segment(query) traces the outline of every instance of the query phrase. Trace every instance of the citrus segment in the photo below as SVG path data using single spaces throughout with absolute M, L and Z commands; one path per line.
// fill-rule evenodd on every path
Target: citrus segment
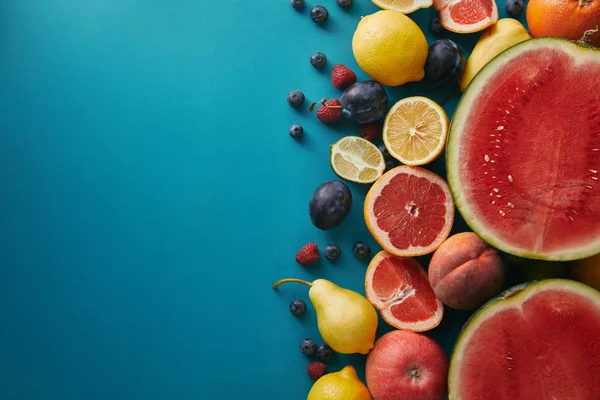
M 385 119 L 383 130 L 383 141 L 390 154 L 404 164 L 413 166 L 426 164 L 437 158 L 444 149 L 449 125 L 448 118 L 441 106 L 426 97 L 410 97 L 399 101 L 390 109 Z
M 372 0 L 373 3 L 380 7 L 384 9 L 392 10 L 406 14 L 411 13 L 421 8 L 428 8 L 433 4 L 433 0 Z
M 498 10 L 495 0 L 433 0 L 433 4 L 436 10 L 440 11 L 440 20 L 442 25 L 447 29 L 453 32 L 460 33 L 471 33 L 480 31 L 494 24 L 498 21 Z
M 335 173 L 342 178 L 357 183 L 372 183 L 380 177 L 385 169 L 385 161 L 382 154 L 376 146 L 370 142 L 359 137 L 349 136 L 340 140 L 331 146 L 331 156 L 330 161 Z
M 441 303 L 436 297 L 432 288 L 427 279 L 427 275 L 419 263 L 414 259 L 393 256 L 384 250 L 375 256 L 368 267 L 365 280 L 366 297 L 381 313 L 383 319 L 389 324 L 399 329 L 421 332 L 432 329 L 440 323 L 443 315 L 443 307 Z
M 453 223 L 454 213 L 454 208 L 448 185 L 441 177 L 421 167 L 402 166 L 393 169 L 384 175 L 372 186 L 367 195 L 364 208 L 365 220 L 370 232 L 381 246 L 390 253 L 399 256 L 414 256 L 427 254 L 433 252 L 447 238 Z

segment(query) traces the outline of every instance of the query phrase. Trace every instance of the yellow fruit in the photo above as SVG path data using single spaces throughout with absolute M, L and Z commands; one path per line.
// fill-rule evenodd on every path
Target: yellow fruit
M 428 45 L 425 37 L 418 25 L 405 15 L 396 11 L 383 10 L 362 18 L 358 25 L 353 37 L 352 46 L 355 58 L 360 67 L 373 79 L 385 85 L 392 86 L 398 86 L 408 82 L 419 81 L 424 77 L 424 67 L 428 53 Z
M 372 143 L 362 138 L 355 136 L 348 136 L 341 139 L 330 147 L 330 163 L 335 173 L 342 178 L 357 183 L 371 183 L 377 180 L 383 173 L 385 169 L 385 161 L 383 156 L 379 149 Z
M 314 383 L 308 395 L 307 400 L 372 400 L 371 396 L 367 388 L 358 378 L 355 370 L 352 366 L 348 366 L 338 372 L 328 374 L 322 377 Z
M 580 260 L 574 261 L 569 265 L 569 270 L 571 278 L 586 284 L 600 290 L 600 254 L 592 257 Z
M 391 155 L 405 165 L 417 166 L 427 164 L 438 157 L 444 148 L 447 136 L 449 123 L 448 118 L 442 107 L 433 101 L 424 97 L 416 96 L 403 99 L 399 101 L 391 107 L 384 121 L 383 134 L 383 142 Z
M 375 4 L 380 7 L 384 9 L 392 10 L 400 12 L 406 14 L 414 12 L 418 9 L 430 7 L 433 3 L 433 0 L 370 0 Z
M 522 24 L 518 21 L 512 18 L 501 19 L 494 25 L 488 28 L 479 39 L 474 48 L 466 64 L 465 70 L 459 82 L 460 90 L 463 92 L 474 77 L 489 61 L 503 51 L 516 44 L 526 40 L 531 39 L 531 37 Z

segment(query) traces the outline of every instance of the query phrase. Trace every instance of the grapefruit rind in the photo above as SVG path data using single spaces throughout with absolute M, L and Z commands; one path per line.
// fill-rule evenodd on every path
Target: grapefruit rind
M 471 316 L 462 328 L 452 353 L 449 369 L 448 380 L 449 400 L 469 400 L 461 397 L 457 393 L 457 389 L 460 385 L 459 367 L 463 358 L 462 356 L 465 350 L 469 345 L 469 341 L 480 326 L 487 320 L 503 310 L 514 308 L 519 308 L 529 299 L 547 290 L 567 290 L 584 297 L 594 303 L 600 308 L 600 292 L 585 284 L 566 279 L 546 279 L 546 280 L 530 282 L 512 287 L 495 298 L 490 300 Z
M 553 49 L 559 49 L 577 57 L 580 61 L 589 60 L 600 63 L 600 50 L 581 43 L 558 38 L 534 38 L 517 44 L 500 53 L 483 67 L 468 85 L 458 104 L 449 129 L 446 147 L 446 162 L 447 178 L 451 193 L 457 208 L 469 227 L 485 241 L 496 248 L 510 254 L 525 258 L 552 261 L 571 261 L 593 256 L 600 253 L 600 238 L 576 248 L 571 247 L 559 253 L 546 254 L 521 249 L 493 235 L 489 229 L 477 219 L 465 198 L 464 188 L 459 172 L 461 165 L 459 154 L 461 147 L 461 137 L 471 109 L 471 105 L 477 102 L 478 97 L 489 78 L 504 67 L 510 68 L 511 60 L 526 51 L 549 47 Z

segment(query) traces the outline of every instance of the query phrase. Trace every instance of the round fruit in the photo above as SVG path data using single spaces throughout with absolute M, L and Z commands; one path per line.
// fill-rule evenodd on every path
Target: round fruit
M 325 54 L 321 52 L 316 52 L 311 56 L 310 61 L 311 65 L 316 69 L 319 69 L 325 66 L 327 62 L 327 58 Z
M 541 392 L 546 399 L 590 400 L 598 398 L 598 380 L 600 369 L 600 344 L 598 333 L 600 329 L 600 292 L 578 282 L 560 279 L 551 279 L 514 287 L 479 310 L 467 323 L 461 332 L 452 354 L 448 378 L 449 398 L 455 400 L 486 399 L 539 399 Z
M 388 98 L 384 87 L 379 83 L 375 81 L 362 81 L 356 83 L 345 89 L 340 99 L 340 103 L 342 106 L 342 115 L 347 118 L 355 120 L 360 124 L 367 124 L 381 119 L 386 113 L 388 105 Z
M 481 238 L 499 250 L 526 258 L 562 261 L 584 258 L 600 252 L 600 138 L 598 132 L 600 93 L 600 51 L 577 43 L 555 38 L 529 39 L 509 48 L 493 59 L 477 74 L 463 95 L 452 120 L 446 150 L 448 178 L 456 204 L 466 222 Z
M 358 378 L 355 369 L 351 366 L 347 366 L 338 372 L 325 375 L 314 383 L 308 395 L 307 400 L 371 400 L 371 396 L 367 388 Z
M 338 260 L 341 254 L 341 250 L 339 246 L 334 244 L 330 244 L 325 248 L 324 253 L 325 256 L 328 260 L 333 261 Z
M 425 82 L 431 86 L 435 87 L 447 84 L 455 84 L 461 76 L 465 68 L 466 59 L 462 50 L 456 43 L 449 39 L 443 39 L 435 42 L 430 46 L 428 56 L 425 65 Z
M 585 259 L 573 261 L 569 265 L 569 273 L 571 278 L 600 290 L 600 255 L 596 255 Z
M 325 23 L 328 18 L 328 11 L 325 7 L 321 6 L 316 6 L 311 9 L 311 10 L 310 14 L 311 18 L 314 22 L 318 24 L 322 24 Z
M 333 350 L 326 344 L 321 344 L 323 345 L 319 345 L 316 349 L 316 356 L 322 361 L 328 361 L 332 358 L 333 354 Z
M 343 182 L 337 181 L 329 181 L 320 185 L 313 194 L 309 203 L 309 214 L 313 225 L 322 230 L 329 230 L 339 225 L 345 218 L 350 210 L 352 203 L 352 195 L 348 187 Z
M 303 134 L 303 127 L 297 124 L 293 124 L 289 129 L 289 135 L 294 138 L 296 139 L 301 138 Z
M 371 187 L 365 199 L 364 210 L 365 221 L 371 233 L 380 245 L 389 253 L 400 256 L 414 256 L 427 254 L 433 252 L 447 238 L 453 223 L 454 215 L 454 206 L 447 183 L 441 177 L 421 167 L 400 166 L 386 173 Z
M 515 17 L 519 15 L 523 11 L 524 7 L 524 1 L 522 0 L 506 0 L 505 7 L 506 11 L 509 16 Z
M 304 301 L 302 300 L 295 300 L 290 303 L 290 311 L 293 315 L 298 316 L 303 315 L 306 311 L 306 305 Z
M 441 22 L 439 17 L 435 17 L 430 21 L 429 28 L 430 32 L 434 34 L 435 35 L 439 35 L 445 32 L 445 28 L 441 25 Z
M 303 104 L 305 100 L 305 96 L 304 95 L 301 91 L 297 90 L 293 90 L 288 93 L 287 97 L 287 101 L 290 106 L 294 108 L 298 108 L 299 107 Z
M 374 399 L 381 400 L 391 400 L 395 399 L 410 400 L 442 400 L 446 397 L 447 387 L 448 360 L 441 346 L 432 339 L 422 334 L 398 330 L 387 333 L 378 339 L 366 362 L 366 379 L 370 392 Z
M 324 363 L 316 361 L 310 363 L 307 367 L 307 371 L 309 376 L 312 380 L 316 381 L 322 377 L 326 372 L 327 371 L 327 367 Z
M 408 14 L 422 8 L 428 8 L 433 4 L 433 0 L 372 0 L 372 2 L 381 8 L 384 9 L 396 11 L 404 14 Z
M 527 5 L 526 16 L 528 26 L 533 37 L 543 37 L 548 36 L 559 37 L 572 40 L 577 40 L 581 39 L 586 31 L 595 28 L 600 25 L 600 2 L 595 0 L 530 0 Z M 590 45 L 600 47 L 600 33 L 597 33 L 591 37 Z
M 436 250 L 431 259 L 428 270 L 429 281 L 438 299 L 443 303 L 455 309 L 462 310 L 473 310 L 479 307 L 502 290 L 505 275 L 503 261 L 499 252 L 491 247 L 475 234 L 471 232 L 465 232 L 451 236 Z
M 368 257 L 370 254 L 370 248 L 367 243 L 361 242 L 356 242 L 353 246 L 353 252 L 356 257 L 360 259 L 364 259 Z
M 408 82 L 420 81 L 424 75 L 424 67 L 428 50 L 426 38 L 418 25 L 405 15 L 396 11 L 382 10 L 361 19 L 353 37 L 352 46 L 355 58 L 360 67 L 375 80 L 385 85 L 392 86 L 398 86 Z
M 300 348 L 302 353 L 308 356 L 310 356 L 314 354 L 317 348 L 317 346 L 314 340 L 310 338 L 305 338 L 301 343 Z
M 436 10 L 440 11 L 440 19 L 442 24 L 447 30 L 458 33 L 471 33 L 483 30 L 494 24 L 498 21 L 498 10 L 495 0 L 433 0 L 433 4 Z
M 366 273 L 365 282 L 366 298 L 379 310 L 383 319 L 392 326 L 399 329 L 422 332 L 435 328 L 442 320 L 444 309 L 442 304 L 437 298 L 427 279 L 427 275 L 421 265 L 414 258 L 396 257 L 382 250 L 372 260 Z
M 353 3 L 353 0 L 337 0 L 337 5 L 341 8 L 346 8 L 350 7 Z
M 340 140 L 331 146 L 330 153 L 331 151 L 330 161 L 332 168 L 337 175 L 346 180 L 358 183 L 372 183 L 380 177 L 385 169 L 385 161 L 377 146 L 365 139 L 355 136 L 348 136 Z
M 415 96 L 403 99 L 391 107 L 385 119 L 382 136 L 386 147 L 391 155 L 405 165 L 423 165 L 429 163 L 437 158 L 443 150 L 446 142 L 449 123 L 448 118 L 442 107 L 428 98 Z
M 290 0 L 292 7 L 298 10 L 302 10 L 304 8 L 305 4 L 305 0 Z

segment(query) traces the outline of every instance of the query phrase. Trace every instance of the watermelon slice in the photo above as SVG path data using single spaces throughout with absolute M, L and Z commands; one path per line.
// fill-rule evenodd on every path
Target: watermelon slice
M 467 322 L 458 340 L 452 355 L 449 372 L 449 400 L 505 399 L 518 400 L 550 399 L 561 400 L 600 400 L 600 292 L 586 285 L 573 281 L 561 279 L 550 279 L 516 287 L 484 306 Z
M 556 38 L 540 38 L 523 42 L 510 48 L 495 58 L 479 72 L 468 87 L 458 106 L 450 128 L 446 153 L 449 184 L 457 207 L 471 228 L 488 243 L 508 253 L 527 258 L 563 261 L 583 258 L 600 253 L 600 51 L 578 43 Z

